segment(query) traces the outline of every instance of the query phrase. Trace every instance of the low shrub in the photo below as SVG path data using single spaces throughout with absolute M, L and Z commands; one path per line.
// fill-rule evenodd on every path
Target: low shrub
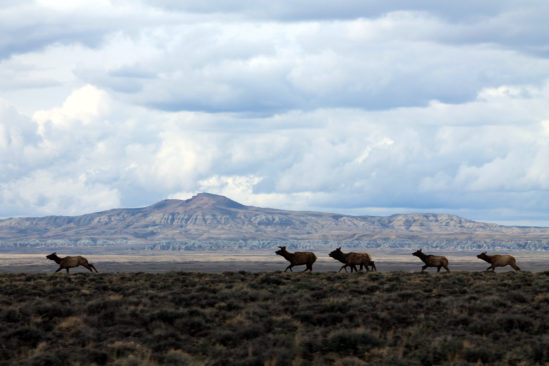
M 220 274 L 173 272 L 162 274 L 143 273 L 54 276 L 48 275 L 0 274 L 0 365 L 96 364 L 123 365 L 205 364 L 209 365 L 244 364 L 348 364 L 395 365 L 448 364 L 544 364 L 549 362 L 549 346 L 544 336 L 548 330 L 549 296 L 549 276 L 544 273 L 478 273 L 454 272 L 442 275 L 434 273 L 359 273 L 351 275 L 342 273 L 265 273 L 227 272 Z
M 328 337 L 325 344 L 328 351 L 343 355 L 360 355 L 371 349 L 371 348 L 380 346 L 382 343 L 379 339 L 364 331 L 356 331 L 342 330 L 336 332 Z

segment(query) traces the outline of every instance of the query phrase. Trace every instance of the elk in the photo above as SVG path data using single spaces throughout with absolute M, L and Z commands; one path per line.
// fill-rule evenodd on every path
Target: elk
M 56 273 L 63 269 L 66 269 L 66 272 L 69 273 L 69 268 L 77 267 L 81 265 L 86 268 L 93 273 L 92 268 L 97 274 L 98 272 L 93 264 L 88 263 L 87 259 L 81 256 L 71 256 L 61 257 L 57 256 L 56 252 L 46 256 L 46 258 L 54 261 L 59 264 L 59 268 L 54 272 Z
M 445 268 L 447 272 L 450 272 L 448 265 L 448 259 L 444 256 L 427 255 L 422 252 L 422 249 L 420 249 L 415 252 L 411 254 L 418 257 L 426 264 L 422 268 L 421 272 L 424 272 L 425 269 L 429 267 L 437 267 L 437 272 L 440 272 L 441 267 Z
M 476 256 L 481 259 L 491 264 L 485 271 L 489 271 L 491 268 L 494 273 L 496 267 L 503 267 L 509 265 L 516 271 L 520 271 L 520 268 L 516 264 L 515 258 L 511 255 L 497 255 L 499 254 L 492 255 L 488 255 L 484 252 Z
M 366 269 L 367 272 L 371 266 L 372 272 L 376 270 L 375 264 L 368 253 L 355 253 L 357 252 L 344 253 L 341 251 L 341 247 L 340 247 L 329 253 L 329 256 L 345 264 L 340 268 L 339 272 L 344 269 L 347 273 L 347 266 L 351 267 L 351 272 L 357 271 L 356 265 L 360 265 L 360 270 Z
M 280 255 L 290 262 L 290 265 L 285 269 L 285 273 L 289 269 L 292 273 L 292 267 L 296 265 L 306 265 L 304 272 L 308 270 L 312 272 L 312 265 L 317 259 L 316 255 L 312 252 L 298 252 L 292 253 L 287 251 L 285 246 L 279 246 L 279 250 L 275 252 L 278 255 Z

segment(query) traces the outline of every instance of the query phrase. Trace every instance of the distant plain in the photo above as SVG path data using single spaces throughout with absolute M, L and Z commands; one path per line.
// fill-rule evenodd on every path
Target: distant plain
M 173 271 L 183 271 L 219 273 L 229 271 L 267 272 L 284 270 L 289 263 L 281 257 L 276 255 L 271 251 L 224 251 L 202 252 L 189 251 L 181 252 L 169 252 L 165 251 L 133 254 L 85 254 L 86 258 L 97 267 L 100 272 L 146 272 L 157 273 Z M 54 272 L 58 266 L 44 257 L 49 253 L 33 254 L 0 253 L 0 273 L 43 273 Z M 400 250 L 372 250 L 364 249 L 371 254 L 379 272 L 397 271 L 412 272 L 420 271 L 422 264 L 418 258 L 411 256 L 412 251 Z M 450 262 L 450 270 L 455 271 L 481 271 L 487 268 L 488 264 L 476 258 L 477 252 L 456 251 L 456 252 L 431 251 L 427 253 L 446 255 Z M 523 271 L 538 272 L 549 270 L 549 252 L 525 252 L 518 251 L 513 253 L 519 266 Z M 337 271 L 341 268 L 341 264 L 328 256 L 328 252 L 315 251 L 318 258 L 313 267 L 314 271 L 324 272 Z M 59 256 L 72 255 L 79 255 L 78 251 L 74 249 L 65 253 L 58 251 Z M 88 272 L 83 267 L 72 268 L 70 272 Z M 497 268 L 497 272 L 512 271 L 511 267 Z M 298 272 L 303 270 L 305 266 L 296 266 L 293 271 Z M 426 271 L 432 272 L 436 270 L 431 268 Z

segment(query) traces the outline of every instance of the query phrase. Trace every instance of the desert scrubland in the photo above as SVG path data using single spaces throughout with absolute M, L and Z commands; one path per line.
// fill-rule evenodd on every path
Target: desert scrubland
M 487 272 L 459 271 L 448 273 L 408 273 L 400 271 L 371 273 L 316 272 L 310 273 L 258 272 L 235 271 L 215 273 L 173 271 L 162 273 L 98 273 L 50 274 L 0 273 L 0 365 L 104 365 L 333 365 L 417 365 L 424 364 L 475 365 L 479 364 L 512 365 L 547 364 L 549 360 L 549 272 Z

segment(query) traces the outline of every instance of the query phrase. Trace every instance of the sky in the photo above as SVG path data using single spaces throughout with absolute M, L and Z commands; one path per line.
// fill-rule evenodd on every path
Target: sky
M 325 211 L 357 215 L 386 215 L 415 212 L 448 213 L 479 221 L 507 224 L 549 226 L 549 2 L 542 0 L 523 1 L 353 0 L 338 2 L 323 0 L 133 1 L 0 0 L 0 217 L 76 215 L 120 207 L 143 207 L 167 198 L 187 199 L 199 192 L 221 194 L 247 205 L 297 210 Z

